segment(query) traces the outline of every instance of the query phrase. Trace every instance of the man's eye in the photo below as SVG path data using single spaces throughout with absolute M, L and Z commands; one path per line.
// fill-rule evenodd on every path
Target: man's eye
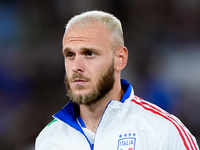
M 67 55 L 67 57 L 74 57 L 74 53 L 70 52 L 68 52 Z
M 94 53 L 90 51 L 86 51 L 85 55 L 86 53 L 86 56 L 93 56 L 94 54 Z

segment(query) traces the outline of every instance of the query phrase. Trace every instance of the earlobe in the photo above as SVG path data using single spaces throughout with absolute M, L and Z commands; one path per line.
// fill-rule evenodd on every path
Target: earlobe
M 116 66 L 115 67 L 116 71 L 120 71 L 126 66 L 128 58 L 128 51 L 126 47 L 122 47 L 116 51 L 116 58 L 117 56 L 116 61 Z

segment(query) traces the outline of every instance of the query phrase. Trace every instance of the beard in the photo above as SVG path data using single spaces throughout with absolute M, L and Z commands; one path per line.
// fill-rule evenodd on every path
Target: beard
M 96 85 L 92 90 L 90 93 L 83 95 L 75 95 L 72 90 L 69 83 L 75 79 L 77 78 L 82 79 L 85 81 L 89 82 L 91 78 L 85 77 L 80 73 L 74 73 L 72 77 L 69 80 L 66 73 L 65 78 L 65 85 L 67 90 L 67 94 L 74 103 L 79 104 L 90 105 L 95 103 L 101 99 L 103 97 L 110 92 L 114 85 L 115 80 L 114 73 L 114 59 L 111 65 L 110 65 L 108 69 L 104 74 L 100 75 L 100 76 Z M 80 90 L 84 88 L 82 85 L 79 85 L 75 87 Z

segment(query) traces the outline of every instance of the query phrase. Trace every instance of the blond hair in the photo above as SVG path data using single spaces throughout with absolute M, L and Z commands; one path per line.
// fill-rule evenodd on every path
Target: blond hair
M 108 30 L 111 34 L 114 40 L 115 47 L 116 46 L 124 46 L 124 41 L 122 27 L 120 20 L 118 19 L 113 15 L 106 12 L 94 10 L 92 11 L 88 11 L 75 16 L 70 19 L 66 26 L 66 31 L 71 27 L 76 26 L 85 27 L 85 26 L 93 24 L 95 22 L 96 22 L 108 29 Z

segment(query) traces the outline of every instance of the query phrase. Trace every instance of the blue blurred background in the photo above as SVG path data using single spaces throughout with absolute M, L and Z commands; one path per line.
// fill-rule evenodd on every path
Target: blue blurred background
M 125 39 L 125 44 L 129 51 L 129 58 L 127 66 L 121 76 L 131 82 L 137 96 L 154 103 L 178 117 L 185 124 L 200 143 L 200 14 L 200 0 L 194 0 L 94 0 L 0 0 L 0 150 L 34 150 L 34 143 L 36 137 L 43 127 L 52 120 L 51 116 L 66 104 L 69 99 L 65 96 L 64 75 L 64 66 L 62 52 L 62 37 L 64 33 L 64 26 L 71 17 L 81 12 L 94 9 L 106 11 L 112 13 L 122 21 Z

